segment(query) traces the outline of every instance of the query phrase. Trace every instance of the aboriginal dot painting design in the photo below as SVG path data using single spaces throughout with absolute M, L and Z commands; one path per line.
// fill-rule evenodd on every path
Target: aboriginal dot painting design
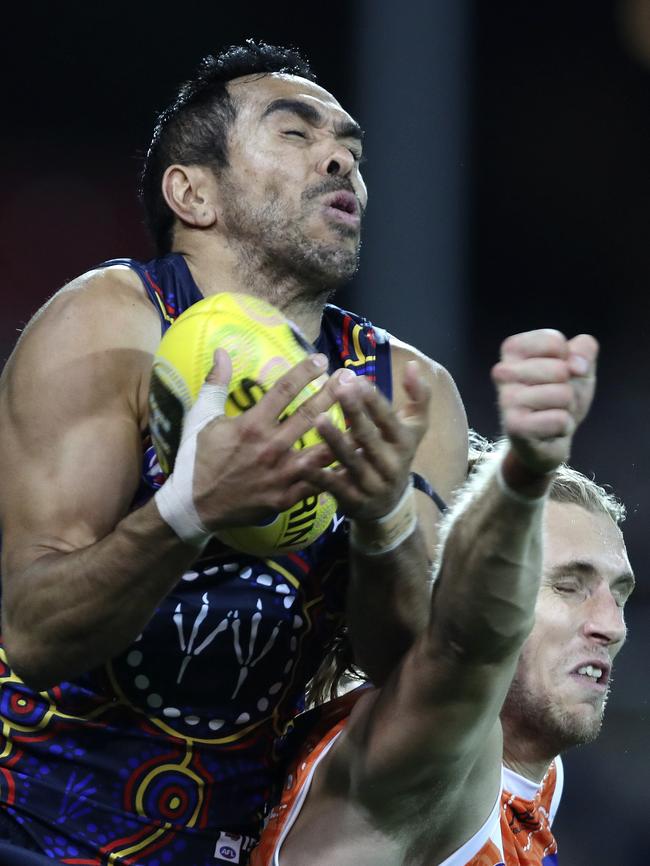
M 157 609 L 141 635 L 109 664 L 46 692 L 34 693 L 12 672 L 0 647 L 0 804 L 53 860 L 74 866 L 193 864 L 199 866 L 221 862 L 245 863 L 279 772 L 279 739 L 302 704 L 305 686 L 342 621 L 347 541 L 345 524 L 338 515 L 314 546 L 275 560 L 257 560 L 213 542 Z M 388 393 L 390 376 L 387 348 L 367 324 L 334 307 L 327 308 L 318 349 L 328 352 L 333 369 L 353 360 L 357 372 L 385 373 L 388 379 L 377 383 Z M 133 268 L 140 276 L 165 328 L 185 309 L 201 297 L 181 256 L 171 255 L 144 266 L 126 259 L 109 263 Z M 144 440 L 141 486 L 133 507 L 145 501 L 165 481 L 149 439 Z

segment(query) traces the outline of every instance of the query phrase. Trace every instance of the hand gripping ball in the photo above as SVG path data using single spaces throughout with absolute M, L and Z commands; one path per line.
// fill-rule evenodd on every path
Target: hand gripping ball
M 153 442 L 162 471 L 168 476 L 172 471 L 180 441 L 184 416 L 193 403 L 212 365 L 214 349 L 221 347 L 227 351 L 232 361 L 233 374 L 225 407 L 226 416 L 236 416 L 255 405 L 284 373 L 315 350 L 305 339 L 296 327 L 276 309 L 263 300 L 242 293 L 219 293 L 195 303 L 175 321 L 163 337 L 154 359 L 149 395 L 150 427 Z M 300 502 L 259 525 L 224 529 L 216 533 L 218 538 L 231 547 L 253 555 L 266 557 L 304 548 L 313 542 L 325 531 L 336 511 L 336 502 L 330 494 L 322 492 Z M 287 416 L 323 385 L 326 378 L 324 374 L 304 388 L 283 414 Z M 292 446 L 298 450 L 318 443 L 322 439 L 314 428 Z M 342 410 L 336 403 L 327 413 L 340 430 L 345 428 Z

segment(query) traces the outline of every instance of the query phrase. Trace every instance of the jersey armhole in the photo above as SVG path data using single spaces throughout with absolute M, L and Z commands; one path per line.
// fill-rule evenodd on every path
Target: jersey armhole
M 332 738 L 315 760 L 294 801 L 287 816 L 274 848 L 272 862 L 268 866 L 280 866 L 280 853 L 285 840 L 296 821 L 304 804 L 312 784 L 313 778 L 317 768 L 341 735 L 342 731 L 338 731 Z
M 503 852 L 503 846 L 500 821 L 502 791 L 499 790 L 495 803 L 486 821 L 472 837 L 443 861 L 438 866 L 466 866 L 488 843 L 492 843 L 499 853 L 502 861 L 505 863 Z

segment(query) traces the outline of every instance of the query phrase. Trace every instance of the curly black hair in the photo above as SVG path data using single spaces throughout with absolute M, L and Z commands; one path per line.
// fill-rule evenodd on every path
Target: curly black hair
M 216 173 L 228 165 L 228 131 L 236 117 L 236 104 L 227 91 L 227 82 L 242 76 L 277 72 L 297 75 L 312 81 L 316 80 L 307 60 L 295 49 L 271 45 L 249 39 L 242 45 L 229 46 L 217 54 L 204 57 L 192 78 L 182 84 L 173 102 L 159 114 L 141 174 L 140 196 L 145 212 L 145 220 L 159 255 L 164 255 L 171 250 L 174 215 L 166 203 L 161 188 L 162 177 L 167 167 L 173 163 L 207 165 Z

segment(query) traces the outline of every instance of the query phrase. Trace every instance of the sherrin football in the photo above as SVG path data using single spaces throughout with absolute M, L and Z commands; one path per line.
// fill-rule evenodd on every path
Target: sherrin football
M 163 473 L 171 474 L 180 441 L 184 416 L 196 399 L 213 362 L 215 348 L 224 348 L 231 358 L 233 371 L 225 412 L 226 416 L 236 416 L 255 405 L 284 373 L 315 350 L 292 323 L 266 301 L 241 293 L 219 293 L 199 301 L 183 313 L 165 333 L 154 359 L 149 395 L 150 429 L 157 456 Z M 304 500 L 260 525 L 221 530 L 216 534 L 224 543 L 238 550 L 258 556 L 267 557 L 307 547 L 325 531 L 335 514 L 336 502 L 330 494 L 323 492 Z M 283 414 L 290 415 L 297 407 L 322 386 L 326 378 L 324 374 L 304 388 Z M 312 428 L 293 446 L 299 450 L 322 441 L 316 430 Z M 336 403 L 329 411 L 330 418 L 342 430 L 345 426 L 342 410 Z

